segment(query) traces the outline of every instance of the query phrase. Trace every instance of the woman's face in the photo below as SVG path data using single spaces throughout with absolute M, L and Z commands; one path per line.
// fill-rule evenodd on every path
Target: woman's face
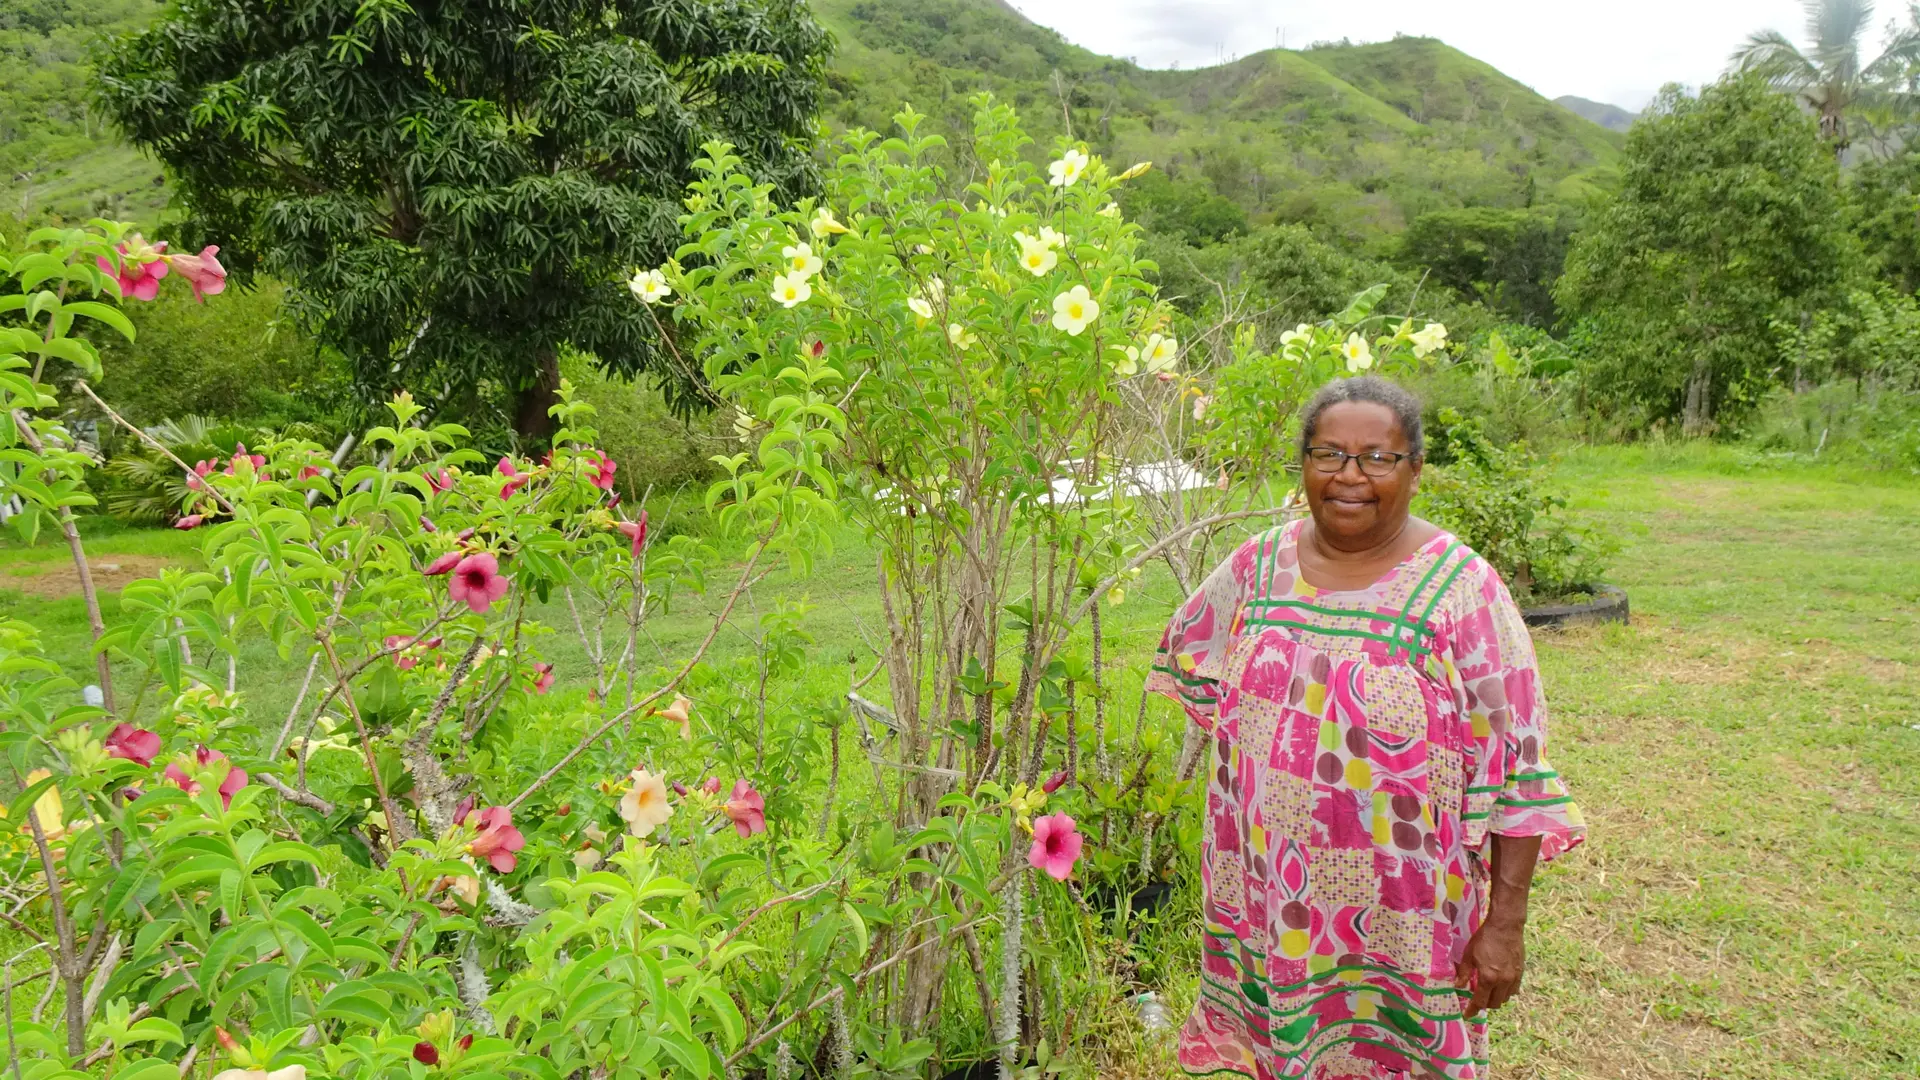
M 1343 549 L 1358 550 L 1378 545 L 1397 535 L 1407 519 L 1409 506 L 1417 487 L 1421 464 L 1409 458 L 1398 461 L 1386 476 L 1367 476 L 1357 460 L 1346 460 L 1337 472 L 1324 472 L 1310 460 L 1302 463 L 1303 484 L 1317 532 Z M 1411 449 L 1395 414 L 1385 406 L 1370 402 L 1343 402 L 1326 408 L 1320 415 L 1310 446 L 1331 448 L 1355 454 L 1370 451 L 1406 453 Z

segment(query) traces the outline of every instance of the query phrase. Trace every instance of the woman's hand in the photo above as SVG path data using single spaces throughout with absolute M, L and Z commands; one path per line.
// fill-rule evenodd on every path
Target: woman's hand
M 1525 961 L 1524 933 L 1530 887 L 1542 840 L 1540 836 L 1508 836 L 1496 834 L 1491 839 L 1492 854 L 1491 897 L 1486 917 L 1469 942 L 1456 969 L 1456 988 L 1473 990 L 1464 1015 L 1471 1018 L 1483 1010 L 1502 1006 L 1520 987 Z
M 1471 938 L 1457 967 L 1456 987 L 1462 989 L 1472 988 L 1472 996 L 1465 1010 L 1465 1016 L 1472 1018 L 1485 1009 L 1498 1009 L 1520 989 L 1525 963 L 1524 924 L 1508 924 L 1490 920 L 1482 925 Z

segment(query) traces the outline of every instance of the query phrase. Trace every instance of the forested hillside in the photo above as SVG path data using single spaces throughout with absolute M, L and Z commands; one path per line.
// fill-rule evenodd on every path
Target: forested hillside
M 1362 241 L 1394 234 L 1425 211 L 1468 205 L 1520 207 L 1546 201 L 1577 201 L 1611 181 L 1620 137 L 1563 110 L 1489 65 L 1431 39 L 1401 38 L 1386 43 L 1261 51 L 1226 65 L 1191 71 L 1152 71 L 1080 49 L 994 0 L 819 0 L 815 12 L 840 40 L 829 113 L 832 122 L 880 125 L 902 99 L 925 111 L 963 112 L 969 94 L 987 88 L 1015 103 L 1036 133 L 1059 134 L 1071 116 L 1073 133 L 1115 159 L 1150 159 L 1176 179 L 1197 180 L 1257 221 L 1299 221 Z M 1193 209 L 1205 206 L 1189 192 L 1182 200 Z M 1151 222 L 1178 232 L 1184 222 Z
M 142 26 L 161 8 L 160 0 L 8 0 L 0 5 L 0 214 L 30 216 L 50 212 L 71 218 L 101 213 L 144 220 L 155 215 L 166 200 L 158 167 L 118 143 L 89 104 L 87 89 L 89 47 L 99 35 Z
M 1352 240 L 1377 243 L 1426 211 L 1469 205 L 1504 207 L 1577 201 L 1612 178 L 1620 137 L 1572 115 L 1486 64 L 1432 39 L 1263 51 L 1223 66 L 1191 71 L 1151 71 L 1076 47 L 996 0 L 817 0 L 815 15 L 838 39 L 825 118 L 832 124 L 883 127 L 904 100 L 933 114 L 964 114 L 970 94 L 985 88 L 1015 103 L 1043 144 L 1066 128 L 1114 159 L 1153 159 L 1162 176 L 1140 187 L 1133 210 L 1158 228 L 1202 242 L 1267 221 L 1297 221 Z M 149 219 L 164 199 L 153 165 L 118 146 L 86 108 L 86 43 L 98 33 L 137 26 L 160 7 L 156 0 L 26 0 L 28 7 L 1 15 L 0 151 L 6 211 L 80 216 L 111 206 L 122 216 Z

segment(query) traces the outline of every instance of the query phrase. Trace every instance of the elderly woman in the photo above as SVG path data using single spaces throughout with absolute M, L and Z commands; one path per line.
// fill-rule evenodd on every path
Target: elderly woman
M 1180 1064 L 1190 1075 L 1237 1074 L 1261 1080 L 1480 1080 L 1488 1075 L 1487 1015 L 1520 986 L 1529 888 L 1536 864 L 1581 842 L 1582 819 L 1545 755 L 1546 717 L 1533 649 L 1521 616 L 1497 572 L 1455 537 L 1408 512 L 1424 464 L 1420 403 L 1389 380 L 1365 376 L 1331 382 L 1308 405 L 1301 428 L 1302 476 L 1311 517 L 1272 529 L 1242 545 L 1181 607 L 1162 641 L 1148 688 L 1177 699 L 1214 744 L 1203 854 L 1203 969 L 1199 998 L 1179 1037 Z

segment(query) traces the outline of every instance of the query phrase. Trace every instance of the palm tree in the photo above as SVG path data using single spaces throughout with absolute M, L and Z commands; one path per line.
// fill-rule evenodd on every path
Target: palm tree
M 1818 115 L 1821 133 L 1838 154 L 1850 145 L 1849 114 L 1868 113 L 1896 119 L 1913 113 L 1916 102 L 1911 76 L 1920 59 L 1920 7 L 1915 7 L 1911 26 L 1893 32 L 1878 58 L 1862 63 L 1862 40 L 1872 22 L 1874 0 L 1803 0 L 1811 48 L 1804 52 L 1778 30 L 1755 32 L 1731 58 L 1737 70 L 1759 74 L 1778 89 L 1795 94 Z

